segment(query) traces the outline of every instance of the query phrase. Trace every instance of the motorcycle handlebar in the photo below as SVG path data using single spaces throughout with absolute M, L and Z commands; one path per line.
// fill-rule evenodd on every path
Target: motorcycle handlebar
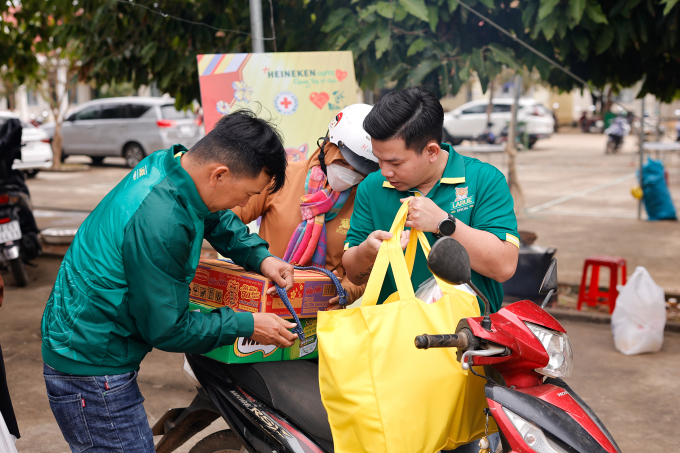
M 433 335 L 424 334 L 420 335 L 415 338 L 415 346 L 420 349 L 436 348 L 451 347 L 455 347 L 459 349 L 467 349 L 469 342 L 467 335 L 461 331 L 459 334 Z

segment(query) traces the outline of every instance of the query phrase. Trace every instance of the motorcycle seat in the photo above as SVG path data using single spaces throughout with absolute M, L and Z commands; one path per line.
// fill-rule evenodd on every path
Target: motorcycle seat
M 226 367 L 233 380 L 237 382 L 240 386 L 284 414 L 327 450 L 333 452 L 333 441 L 327 414 L 321 400 L 319 385 L 318 367 L 316 363 L 304 360 L 295 361 L 267 362 L 259 363 L 230 365 Z

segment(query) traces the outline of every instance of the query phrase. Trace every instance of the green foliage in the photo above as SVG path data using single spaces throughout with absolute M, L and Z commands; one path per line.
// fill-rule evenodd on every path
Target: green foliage
M 455 94 L 476 72 L 485 91 L 490 80 L 506 66 L 519 70 L 524 65 L 517 60 L 514 47 L 508 38 L 478 20 L 471 20 L 467 11 L 454 0 L 402 0 L 382 1 L 356 0 L 346 6 L 351 12 L 332 12 L 322 31 L 326 34 L 323 48 L 354 51 L 356 75 L 362 87 L 369 88 L 391 86 L 401 87 L 420 84 L 425 85 L 438 95 Z M 502 14 L 504 23 L 509 23 L 523 35 L 520 9 L 492 0 L 476 1 L 468 2 L 486 14 Z
M 525 10 L 522 23 L 526 29 L 532 30 L 532 44 L 596 87 L 602 89 L 610 83 L 614 91 L 633 85 L 641 80 L 645 80 L 640 96 L 651 92 L 666 103 L 680 96 L 680 50 L 677 45 L 679 36 L 680 9 L 677 5 L 678 0 L 621 0 L 613 2 L 590 0 L 573 0 L 554 2 L 550 0 L 530 0 L 521 2 Z M 579 83 L 560 71 L 554 69 L 540 75 L 550 84 L 564 90 L 581 87 Z M 550 12 L 540 12 L 549 3 L 556 3 Z M 531 60 L 524 50 L 520 50 L 518 58 Z M 539 30 L 543 32 L 543 40 L 539 35 Z M 558 31 L 569 29 L 563 34 Z M 540 14 L 533 13 L 537 8 Z
M 33 47 L 33 41 L 40 28 L 40 22 L 34 17 L 31 11 L 21 7 L 21 2 L 0 1 L 0 79 L 4 84 L 6 89 L 10 87 L 17 87 L 25 82 L 27 78 L 35 74 L 38 68 L 38 62 Z
M 167 0 L 154 7 L 154 0 L 136 0 L 132 3 L 101 0 L 22 0 L 16 25 L 0 24 L 0 69 L 5 65 L 5 77 L 25 78 L 37 73 L 36 53 L 66 49 L 79 59 L 78 74 L 82 81 L 93 81 L 100 86 L 128 83 L 135 88 L 153 83 L 175 97 L 180 108 L 199 98 L 196 54 L 247 52 L 251 49 L 248 3 L 244 0 Z M 282 0 L 274 2 L 275 42 L 265 41 L 266 51 L 279 51 L 352 50 L 357 78 L 363 88 L 424 84 L 439 95 L 454 94 L 476 74 L 484 88 L 503 68 L 536 70 L 545 81 L 565 91 L 581 85 L 471 13 L 455 0 Z M 612 84 L 615 90 L 645 79 L 643 93 L 650 92 L 667 101 L 680 96 L 680 26 L 680 0 L 461 0 L 597 87 Z M 225 32 L 160 16 L 134 4 L 161 9 L 163 13 L 210 25 Z M 265 36 L 272 36 L 268 7 L 263 8 Z M 49 37 L 46 43 L 34 42 L 36 36 Z M 9 10 L 6 3 L 0 5 L 0 12 Z

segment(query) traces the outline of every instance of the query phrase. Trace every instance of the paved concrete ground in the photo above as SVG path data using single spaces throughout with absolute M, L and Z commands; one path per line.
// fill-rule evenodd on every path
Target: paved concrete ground
M 576 363 L 573 375 L 567 382 L 577 391 L 601 418 L 621 447 L 623 452 L 630 453 L 654 451 L 680 451 L 680 444 L 676 428 L 680 415 L 678 400 L 680 388 L 680 333 L 666 333 L 663 351 L 656 354 L 627 357 L 615 352 L 609 326 L 596 324 L 564 322 L 572 342 Z M 40 352 L 40 318 L 57 272 L 59 259 L 44 257 L 36 261 L 38 266 L 30 270 L 31 282 L 27 288 L 20 289 L 10 285 L 6 288 L 4 305 L 0 310 L 0 339 L 5 357 L 9 384 L 22 435 L 17 445 L 20 452 L 59 453 L 68 451 L 49 408 L 42 377 L 42 364 Z M 194 389 L 182 372 L 182 355 L 154 350 L 143 362 L 139 376 L 139 384 L 146 399 L 145 407 L 151 425 L 170 407 L 180 407 L 189 404 L 194 395 Z M 225 423 L 219 419 L 205 433 L 225 428 Z M 179 450 L 187 453 L 191 443 Z
M 537 245 L 558 247 L 559 277 L 561 283 L 579 284 L 585 257 L 594 254 L 620 255 L 627 259 L 629 275 L 638 266 L 645 266 L 659 285 L 669 293 L 680 294 L 680 267 L 677 263 L 680 256 L 680 225 L 676 222 L 650 222 L 637 220 L 637 201 L 630 194 L 630 188 L 636 184 L 634 174 L 638 161 L 635 137 L 627 137 L 621 152 L 616 155 L 604 155 L 606 137 L 602 135 L 580 134 L 557 134 L 549 139 L 538 141 L 534 149 L 520 153 L 518 158 L 520 179 L 526 199 L 527 213 L 519 219 L 519 228 L 538 233 Z M 29 184 L 35 207 L 47 208 L 38 212 L 39 227 L 77 225 L 82 221 L 83 213 L 62 214 L 59 210 L 69 209 L 89 211 L 129 172 L 122 159 L 107 158 L 105 165 L 82 172 L 60 173 L 42 172 Z M 676 208 L 680 210 L 680 155 L 668 160 L 670 186 Z M 504 155 L 478 155 L 481 160 L 488 161 L 505 171 L 507 159 Z M 90 159 L 83 157 L 70 157 L 68 163 L 87 163 Z M 606 285 L 604 272 L 601 284 Z
M 604 155 L 606 136 L 591 134 L 556 134 L 552 138 L 539 141 L 533 150 L 520 153 L 518 157 L 519 175 L 526 201 L 527 213 L 518 219 L 519 229 L 537 232 L 539 245 L 557 247 L 558 275 L 561 283 L 579 284 L 584 260 L 588 255 L 603 254 L 625 257 L 627 261 L 629 276 L 636 266 L 645 266 L 657 283 L 669 293 L 680 294 L 680 224 L 676 222 L 650 222 L 637 220 L 637 201 L 630 194 L 631 187 L 636 184 L 634 173 L 638 162 L 635 145 L 637 141 L 634 137 L 627 137 L 621 153 L 614 155 Z M 676 209 L 680 209 L 680 157 L 676 156 L 668 162 L 670 188 Z M 505 171 L 507 158 L 501 155 L 483 156 L 479 157 Z M 607 286 L 603 277 L 601 283 Z

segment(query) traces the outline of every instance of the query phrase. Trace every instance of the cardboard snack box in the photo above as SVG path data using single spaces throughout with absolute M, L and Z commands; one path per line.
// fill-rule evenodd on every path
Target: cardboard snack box
M 266 294 L 267 289 L 274 285 L 269 279 L 259 274 L 247 271 L 228 260 L 201 260 L 190 286 L 190 299 L 195 302 L 215 307 L 228 306 L 236 311 L 249 312 L 273 313 L 285 318 L 293 318 L 278 295 L 272 296 Z M 299 318 L 307 318 L 316 317 L 318 311 L 324 311 L 328 305 L 328 301 L 336 295 L 337 291 L 331 279 L 321 272 L 295 270 L 294 285 L 288 292 L 290 302 Z
M 233 345 L 229 345 L 218 348 L 203 355 L 218 361 L 229 364 L 242 363 L 249 363 L 318 358 L 318 342 L 316 332 L 317 318 L 300 319 L 306 338 L 300 345 L 300 340 L 296 340 L 295 344 L 289 348 L 280 348 L 270 345 L 266 346 L 258 343 L 248 338 L 239 337 Z M 197 310 L 204 313 L 208 313 L 216 308 L 193 302 L 189 302 L 189 311 Z

